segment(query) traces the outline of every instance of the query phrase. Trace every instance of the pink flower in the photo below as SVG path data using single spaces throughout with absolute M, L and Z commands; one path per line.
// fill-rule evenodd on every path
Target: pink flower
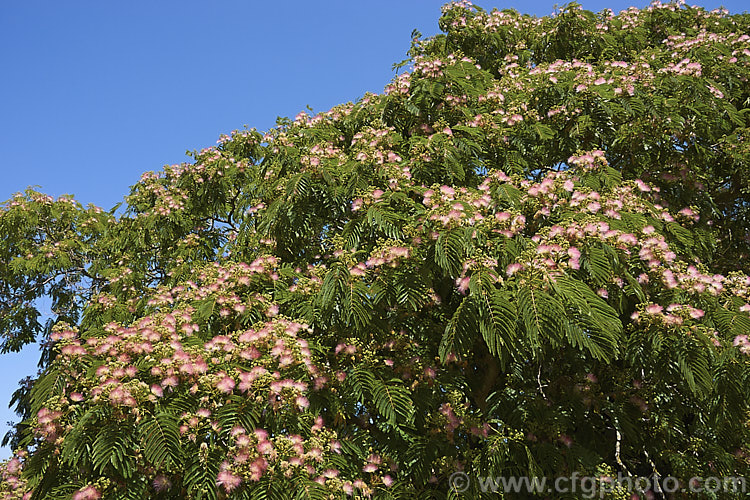
M 499 212 L 495 214 L 495 217 L 498 221 L 503 222 L 509 220 L 511 216 L 511 214 L 507 212 Z
M 269 441 L 260 441 L 257 446 L 257 449 L 259 453 L 264 454 L 268 454 L 272 452 L 273 450 L 273 444 Z
M 637 242 L 637 238 L 632 234 L 628 233 L 624 233 L 617 237 L 618 244 L 619 243 L 621 243 L 627 245 L 635 245 Z
M 339 475 L 339 471 L 335 469 L 328 469 L 323 472 L 323 476 L 330 479 L 337 477 Z
M 692 308 L 689 313 L 692 319 L 699 319 L 704 316 L 705 312 L 703 310 L 699 309 Z
M 636 179 L 635 182 L 641 192 L 648 192 L 652 189 L 644 182 L 640 179 Z
M 157 384 L 153 384 L 150 389 L 153 394 L 158 397 L 163 397 L 163 390 L 161 386 Z
M 506 270 L 507 275 L 510 276 L 523 269 L 523 265 L 519 263 L 515 263 L 509 265 Z
M 228 492 L 230 492 L 237 488 L 242 482 L 241 478 L 237 476 L 226 470 L 219 472 L 217 482 L 221 486 Z
M 311 427 L 311 431 L 313 432 L 317 432 L 321 430 L 323 428 L 324 424 L 322 417 L 318 416 L 315 419 L 315 424 Z
M 15 475 L 21 471 L 22 467 L 21 462 L 17 459 L 19 458 L 12 458 L 6 465 L 6 469 L 9 474 L 14 475 Z
M 234 379 L 223 373 L 223 377 L 217 382 L 216 387 L 222 392 L 227 393 L 231 393 L 235 386 L 235 382 Z
M 72 499 L 75 500 L 97 500 L 101 498 L 101 494 L 95 487 L 88 485 L 74 493 Z
M 255 481 L 259 481 L 268 466 L 267 461 L 263 458 L 259 456 L 250 466 L 250 480 Z
M 657 304 L 652 304 L 648 306 L 647 306 L 645 310 L 646 314 L 658 314 L 662 312 L 663 310 L 662 306 L 661 306 Z
M 693 210 L 690 208 L 688 207 L 684 207 L 686 208 L 681 209 L 678 213 L 685 216 L 692 217 L 694 214 Z
M 440 189 L 441 193 L 450 199 L 452 199 L 455 194 L 455 190 L 451 187 L 446 185 L 442 185 Z
M 303 396 L 298 396 L 295 401 L 297 405 L 300 409 L 305 409 L 309 407 L 309 402 L 307 398 Z
M 68 345 L 61 348 L 61 353 L 66 356 L 82 356 L 86 354 L 86 349 L 79 345 Z
M 469 287 L 469 284 L 471 279 L 468 275 L 467 277 L 457 279 L 457 283 L 458 290 L 461 294 L 465 294 Z

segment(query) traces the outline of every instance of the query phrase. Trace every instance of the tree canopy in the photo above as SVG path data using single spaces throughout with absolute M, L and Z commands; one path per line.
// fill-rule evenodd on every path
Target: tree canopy
M 445 4 L 439 23 L 443 33 L 427 40 L 416 34 L 403 71 L 379 94 L 317 114 L 301 113 L 266 132 L 246 128 L 221 137 L 217 146 L 193 152 L 190 162 L 143 174 L 118 213 L 29 190 L 5 202 L 0 212 L 0 334 L 4 353 L 43 339 L 43 372 L 14 395 L 22 420 L 7 438 L 18 451 L 0 467 L 2 498 L 140 499 L 145 498 L 445 498 L 455 494 L 447 478 L 461 470 L 471 477 L 601 475 L 700 477 L 747 476 L 750 471 L 750 279 L 744 272 L 749 246 L 750 17 L 670 3 L 594 14 L 573 3 L 542 19 L 509 10 L 487 12 L 464 1 Z M 40 324 L 39 298 L 52 300 L 53 320 Z M 474 480 L 464 495 L 481 498 L 480 484 Z M 617 490 L 605 498 L 628 498 Z

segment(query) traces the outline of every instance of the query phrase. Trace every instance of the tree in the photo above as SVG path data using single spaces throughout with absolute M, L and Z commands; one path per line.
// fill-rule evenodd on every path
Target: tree
M 674 476 L 686 487 L 692 477 L 746 476 L 749 470 L 750 278 L 742 272 L 748 248 L 750 17 L 656 2 L 646 9 L 594 14 L 572 4 L 544 19 L 456 2 L 444 6 L 439 37 L 413 41 L 409 71 L 400 74 L 384 91 L 313 116 L 303 113 L 265 133 L 246 129 L 221 138 L 220 145 L 193 153 L 194 161 L 145 174 L 128 195 L 123 215 L 28 190 L 5 203 L 0 214 L 0 321 L 5 352 L 38 338 L 48 339 L 42 375 L 15 395 L 24 419 L 9 438 L 19 451 L 1 467 L 4 498 L 326 498 L 350 495 L 383 498 L 443 498 L 458 493 L 447 480 L 456 470 L 468 473 L 467 498 L 479 498 L 490 484 L 477 478 L 519 476 Z M 41 326 L 35 300 L 51 296 L 56 318 Z M 624 498 L 625 491 L 602 484 L 609 498 Z

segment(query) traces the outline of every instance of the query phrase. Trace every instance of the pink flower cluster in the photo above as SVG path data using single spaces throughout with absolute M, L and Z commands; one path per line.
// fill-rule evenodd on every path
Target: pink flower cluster
M 18 455 L 13 457 L 9 460 L 0 462 L 0 495 L 3 499 L 12 500 L 30 500 L 32 493 L 28 491 L 27 481 L 23 476 L 23 470 L 24 464 L 22 460 L 26 458 L 28 453 L 21 451 Z

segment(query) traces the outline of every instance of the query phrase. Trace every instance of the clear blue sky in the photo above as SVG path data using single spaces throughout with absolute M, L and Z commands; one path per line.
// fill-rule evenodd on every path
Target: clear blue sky
M 428 36 L 436 33 L 442 0 L 324 1 L 255 1 L 133 0 L 117 2 L 87 1 L 2 1 L 0 11 L 0 202 L 33 184 L 52 195 L 73 194 L 81 201 L 109 208 L 118 203 L 143 172 L 186 160 L 185 151 L 214 145 L 219 135 L 246 125 L 263 130 L 273 126 L 277 116 L 293 116 L 310 104 L 318 112 L 357 98 L 367 91 L 379 93 L 393 75 L 392 64 L 405 58 L 413 28 Z M 15 418 L 6 406 L 21 377 L 35 373 L 37 354 L 33 346 L 20 354 L 0 355 L 0 437 L 8 430 L 5 422 Z M 546 15 L 553 11 L 554 1 L 492 2 L 476 1 L 482 8 L 514 8 L 527 14 Z M 596 11 L 606 7 L 618 11 L 633 5 L 643 8 L 645 2 L 582 0 L 583 7 Z M 742 0 L 708 1 L 699 4 L 709 9 L 724 5 L 733 13 L 747 10 Z M 0 460 L 11 452 L 2 448 Z

